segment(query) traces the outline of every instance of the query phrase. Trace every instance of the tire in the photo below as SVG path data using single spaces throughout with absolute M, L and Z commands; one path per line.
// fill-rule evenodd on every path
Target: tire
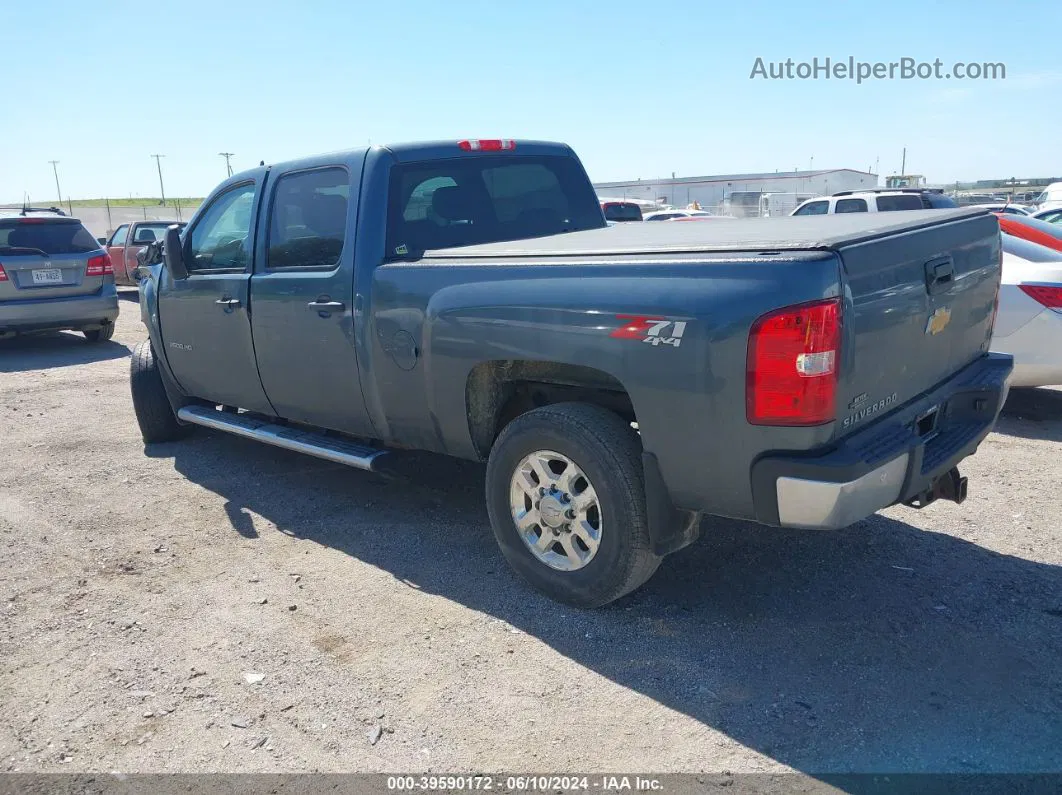
M 97 343 L 111 340 L 114 334 L 115 328 L 114 323 L 109 323 L 98 329 L 85 330 L 82 332 L 85 337 L 87 342 L 92 343 Z
M 505 427 L 492 447 L 487 466 L 486 493 L 488 513 L 496 539 L 509 564 L 529 583 L 554 600 L 582 608 L 600 607 L 629 593 L 648 581 L 662 560 L 652 552 L 649 538 L 640 439 L 633 429 L 616 414 L 595 406 L 575 403 L 562 403 L 535 409 L 516 418 Z M 561 536 L 568 534 L 568 546 L 562 546 L 563 537 L 547 551 L 532 552 L 532 543 L 548 544 L 546 521 L 559 522 L 555 506 L 567 504 L 563 492 L 551 508 L 542 497 L 542 511 L 527 509 L 522 513 L 526 521 L 541 520 L 521 533 L 514 515 L 532 502 L 525 492 L 532 454 L 540 451 L 555 453 L 580 470 L 596 494 L 598 531 L 595 551 L 591 554 L 584 543 L 577 548 L 577 556 L 590 555 L 589 560 L 574 570 L 558 570 L 554 565 L 571 565 L 571 547 L 578 542 L 574 533 L 560 529 Z M 593 524 L 594 509 L 577 515 L 568 527 L 574 528 L 586 516 Z M 569 471 L 564 461 L 551 462 L 564 469 L 558 478 Z M 575 507 L 585 492 L 572 498 L 570 505 Z M 542 481 L 537 474 L 532 479 L 536 484 Z M 513 479 L 520 467 L 521 479 Z M 542 558 L 554 558 L 551 565 Z
M 147 444 L 174 441 L 189 435 L 191 428 L 178 422 L 166 394 L 161 372 L 149 340 L 144 340 L 137 345 L 132 354 L 130 369 L 130 385 L 133 405 L 143 440 Z

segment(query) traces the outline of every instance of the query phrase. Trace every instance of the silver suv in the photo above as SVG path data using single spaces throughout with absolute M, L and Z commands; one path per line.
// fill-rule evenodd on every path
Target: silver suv
M 112 337 L 119 310 L 111 259 L 107 253 L 78 220 L 67 216 L 57 209 L 38 209 L 25 207 L 20 210 L 0 210 L 0 339 L 29 331 L 80 330 L 90 342 L 106 341 Z

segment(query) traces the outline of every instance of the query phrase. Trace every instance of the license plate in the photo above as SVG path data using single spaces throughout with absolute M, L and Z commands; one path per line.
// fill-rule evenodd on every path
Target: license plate
M 62 284 L 63 280 L 62 269 L 38 269 L 32 271 L 32 280 L 34 284 Z

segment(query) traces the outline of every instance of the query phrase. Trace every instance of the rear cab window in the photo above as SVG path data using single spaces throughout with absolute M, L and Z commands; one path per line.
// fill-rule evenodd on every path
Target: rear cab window
M 480 156 L 395 164 L 390 173 L 386 243 L 387 259 L 402 259 L 429 250 L 535 237 L 600 227 L 605 224 L 593 190 L 576 159 L 559 156 L 485 156 Z
M 924 205 L 920 194 L 908 194 L 879 196 L 875 197 L 876 207 L 879 212 L 913 210 L 923 209 Z
M 631 203 L 606 203 L 603 207 L 604 216 L 606 220 L 611 221 L 630 222 L 642 220 L 642 214 L 638 205 Z

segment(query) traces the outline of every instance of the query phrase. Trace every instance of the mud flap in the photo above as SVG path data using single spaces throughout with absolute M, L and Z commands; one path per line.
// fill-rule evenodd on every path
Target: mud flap
M 698 512 L 679 510 L 674 506 L 660 470 L 658 461 L 654 453 L 642 452 L 642 458 L 645 486 L 645 493 L 650 537 L 654 554 L 662 556 L 675 552 L 689 545 L 699 538 L 702 515 Z

